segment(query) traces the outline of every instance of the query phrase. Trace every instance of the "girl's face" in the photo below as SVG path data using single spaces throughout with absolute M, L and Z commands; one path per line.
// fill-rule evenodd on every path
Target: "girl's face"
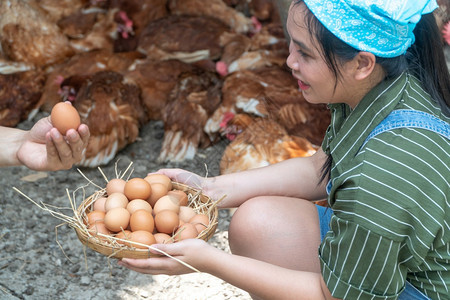
M 289 11 L 287 22 L 287 30 L 290 36 L 289 55 L 287 59 L 287 65 L 292 71 L 292 75 L 298 80 L 298 84 L 306 100 L 311 103 L 347 103 L 351 102 L 351 94 L 346 87 L 346 79 L 345 64 L 341 70 L 342 76 L 341 80 L 337 80 L 332 72 L 328 67 L 319 49 L 317 41 L 312 39 L 305 23 L 306 5 L 303 3 L 299 4 L 291 4 Z M 335 89 L 336 79 L 337 84 Z

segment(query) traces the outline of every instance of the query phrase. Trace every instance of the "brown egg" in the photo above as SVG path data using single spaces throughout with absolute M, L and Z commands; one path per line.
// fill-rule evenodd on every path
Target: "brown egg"
M 130 241 L 135 242 L 146 245 L 151 245 L 156 243 L 156 240 L 152 233 L 143 230 L 139 230 L 131 233 L 131 236 Z M 149 248 L 141 245 L 139 245 L 131 244 L 131 246 L 138 248 L 144 249 L 148 249 Z
M 152 191 L 152 192 L 150 196 L 147 201 L 149 202 L 152 207 L 153 207 L 157 200 L 162 197 L 166 195 L 168 192 L 167 187 L 165 184 L 161 183 L 153 183 L 152 185 L 151 183 Z
M 154 228 L 154 219 L 152 215 L 152 214 L 145 210 L 140 209 L 134 212 L 131 216 L 130 221 L 130 225 L 131 231 L 140 231 L 145 230 L 143 231 L 153 232 Z
M 154 218 L 156 228 L 158 232 L 169 234 L 173 234 L 177 228 L 179 224 L 179 218 L 177 213 L 173 211 L 169 210 L 163 210 L 156 214 Z
M 88 232 L 89 230 L 90 234 L 102 240 L 107 240 L 108 238 L 97 234 L 100 233 L 106 235 L 110 235 L 111 233 L 111 231 L 109 231 L 103 222 L 98 222 L 88 227 Z
M 137 210 L 142 209 L 152 213 L 152 208 L 150 204 L 145 200 L 141 199 L 135 199 L 131 201 L 130 201 L 127 206 L 127 210 L 132 214 Z
M 168 195 L 166 195 L 162 197 L 154 204 L 153 211 L 155 215 L 161 211 L 164 210 L 171 210 L 177 213 L 179 212 L 180 208 L 178 199 L 176 197 Z
M 130 240 L 131 238 L 131 231 L 127 230 L 123 230 L 123 231 L 118 232 L 115 237 L 119 239 L 126 240 Z M 122 245 L 130 246 L 130 244 L 124 241 L 116 240 L 119 244 L 124 244 Z
M 196 214 L 194 217 L 189 220 L 189 223 L 193 224 L 196 228 L 199 233 L 200 233 L 209 226 L 209 218 L 207 215 L 203 214 Z
M 106 212 L 104 220 L 104 222 L 106 226 L 109 230 L 114 232 L 118 232 L 127 228 L 130 221 L 130 214 L 127 209 L 126 209 L 122 207 L 116 207 Z
M 108 196 L 105 202 L 105 211 L 107 212 L 112 209 L 118 207 L 126 208 L 129 202 L 127 198 L 124 194 L 120 193 L 112 193 L 112 194 Z
M 192 238 L 196 238 L 198 236 L 198 232 L 193 224 L 187 223 L 186 223 L 179 227 L 179 228 L 175 234 L 174 233 L 174 237 L 175 241 L 179 241 Z
M 107 198 L 105 197 L 98 197 L 93 204 L 93 210 L 97 211 L 101 211 L 105 212 L 105 203 Z
M 172 190 L 172 183 L 171 179 L 167 176 L 163 174 L 150 174 L 143 178 L 151 184 L 156 183 L 161 183 L 166 185 L 168 191 Z
M 106 191 L 107 195 L 111 195 L 113 193 L 120 193 L 124 194 L 124 189 L 126 182 L 125 180 L 117 178 L 114 178 L 109 181 L 106 186 Z
M 88 226 L 92 225 L 98 222 L 104 222 L 105 214 L 105 212 L 103 211 L 99 211 L 93 210 L 86 215 L 87 219 Z
M 54 127 L 58 129 L 58 130 L 62 135 L 66 135 L 66 134 L 69 129 L 73 129 L 77 130 L 81 123 L 80 117 L 76 109 L 69 103 L 59 102 L 52 108 L 51 115 L 51 122 Z
M 126 182 L 124 189 L 124 193 L 126 197 L 130 200 L 137 199 L 148 199 L 150 196 L 152 191 L 151 189 L 151 185 L 145 180 L 141 178 L 136 177 L 131 179 Z
M 180 190 L 172 190 L 167 193 L 168 195 L 172 195 L 178 198 L 179 200 L 179 205 L 182 206 L 187 206 L 188 204 L 188 197 L 186 193 Z
M 184 221 L 186 223 L 196 215 L 196 213 L 193 208 L 186 206 L 180 206 L 179 216 L 180 220 Z
M 163 233 L 155 233 L 154 235 L 156 242 L 156 243 L 161 244 L 169 244 L 173 243 L 173 240 L 171 236 L 167 234 Z

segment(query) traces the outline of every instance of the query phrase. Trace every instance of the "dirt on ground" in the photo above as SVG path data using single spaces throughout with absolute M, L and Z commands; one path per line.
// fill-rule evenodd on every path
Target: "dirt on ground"
M 0 183 L 0 299 L 8 300 L 25 299 L 250 299 L 247 293 L 208 274 L 198 273 L 175 276 L 158 275 L 154 276 L 141 274 L 118 266 L 116 259 L 110 259 L 82 245 L 73 229 L 36 205 L 16 191 L 14 187 L 34 201 L 53 205 L 58 208 L 67 208 L 67 216 L 74 216 L 70 206 L 69 195 L 79 204 L 88 195 L 92 194 L 96 189 L 86 178 L 101 186 L 106 184 L 102 172 L 110 179 L 116 177 L 116 171 L 124 171 L 132 161 L 133 177 L 138 176 L 144 177 L 149 172 L 155 171 L 163 167 L 178 167 L 203 175 L 213 176 L 219 173 L 219 162 L 226 142 L 220 143 L 207 149 L 199 151 L 194 160 L 181 163 L 157 164 L 156 159 L 160 150 L 163 134 L 163 123 L 156 121 L 148 124 L 142 128 L 139 140 L 125 148 L 108 165 L 93 169 L 83 168 L 79 170 L 75 167 L 67 171 L 47 172 L 36 172 L 23 167 L 1 168 Z M 208 242 L 216 247 L 228 251 L 227 230 L 230 218 L 229 210 L 221 210 L 219 214 L 220 218 L 216 233 Z M 46 114 L 40 113 L 31 120 L 22 123 L 17 127 L 27 129 L 39 118 Z

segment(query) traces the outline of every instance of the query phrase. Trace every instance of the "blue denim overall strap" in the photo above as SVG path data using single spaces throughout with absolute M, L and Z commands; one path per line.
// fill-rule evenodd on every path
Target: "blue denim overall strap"
M 450 140 L 450 124 L 428 113 L 420 111 L 402 109 L 392 111 L 368 136 L 365 140 L 360 148 L 360 151 L 369 140 L 377 135 L 389 130 L 400 128 L 417 128 L 429 130 L 439 134 Z M 326 187 L 327 194 L 331 192 L 332 183 L 330 179 Z
M 432 131 L 441 135 L 450 140 L 450 124 L 428 113 L 419 111 L 401 109 L 403 110 L 395 110 L 390 113 L 369 135 L 366 139 L 361 147 L 361 149 L 364 147 L 368 140 L 381 133 L 392 129 L 401 128 L 415 128 L 426 129 Z

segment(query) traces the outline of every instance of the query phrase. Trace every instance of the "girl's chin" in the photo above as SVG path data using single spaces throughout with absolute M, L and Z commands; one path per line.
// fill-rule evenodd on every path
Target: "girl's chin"
M 318 99 L 311 94 L 309 90 L 305 90 L 307 91 L 301 91 L 304 99 L 309 103 L 314 104 L 327 104 L 330 102 L 324 101 L 322 100 L 324 99 Z

